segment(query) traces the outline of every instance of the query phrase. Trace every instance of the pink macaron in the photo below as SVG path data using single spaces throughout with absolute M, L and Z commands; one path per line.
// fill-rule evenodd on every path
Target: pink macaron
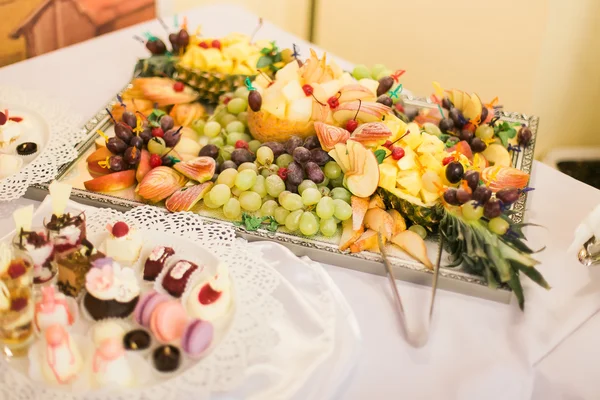
M 140 297 L 140 299 L 134 311 L 134 318 L 137 323 L 147 328 L 150 327 L 150 323 L 152 314 L 157 306 L 162 303 L 169 301 L 171 299 L 168 295 L 159 293 L 155 291 L 150 291 Z
M 179 300 L 171 300 L 169 301 L 158 304 L 152 313 L 150 321 L 150 329 L 158 341 L 162 343 L 169 343 L 181 338 L 188 322 L 187 314 L 183 306 Z
M 196 319 L 191 321 L 186 327 L 182 339 L 182 348 L 187 355 L 191 358 L 199 358 L 211 344 L 214 334 L 214 328 L 211 322 Z

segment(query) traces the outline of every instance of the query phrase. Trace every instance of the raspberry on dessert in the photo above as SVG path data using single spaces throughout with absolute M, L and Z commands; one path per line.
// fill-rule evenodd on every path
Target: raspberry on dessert
M 124 222 L 120 221 L 116 223 L 115 223 L 113 227 L 112 228 L 112 235 L 118 238 L 126 236 L 129 232 L 129 228 L 127 224 Z
M 17 312 L 22 310 L 27 306 L 28 302 L 27 298 L 21 297 L 23 298 L 17 298 L 12 300 L 10 309 Z
M 25 274 L 26 270 L 26 266 L 21 262 L 17 261 L 10 264 L 9 268 L 8 268 L 7 272 L 11 279 L 15 279 Z

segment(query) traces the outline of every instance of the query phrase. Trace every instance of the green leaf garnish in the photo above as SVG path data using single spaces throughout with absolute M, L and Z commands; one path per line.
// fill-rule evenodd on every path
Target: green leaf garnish
M 273 58 L 269 56 L 261 56 L 258 61 L 257 64 L 257 68 L 263 68 L 273 64 Z
M 374 154 L 378 162 L 378 164 L 381 164 L 384 160 L 386 156 L 386 151 L 382 149 L 379 149 L 375 151 Z
M 233 222 L 237 226 L 242 226 L 248 231 L 255 231 L 259 229 L 263 223 L 263 222 L 267 221 L 270 223 L 264 228 L 274 233 L 278 228 L 279 225 L 272 216 L 256 217 L 245 212 L 242 213 L 242 217 L 241 221 Z
M 504 147 L 508 147 L 508 141 L 513 138 L 517 135 L 517 131 L 510 124 L 506 122 L 502 122 L 502 123 L 494 127 L 494 132 L 500 139 Z

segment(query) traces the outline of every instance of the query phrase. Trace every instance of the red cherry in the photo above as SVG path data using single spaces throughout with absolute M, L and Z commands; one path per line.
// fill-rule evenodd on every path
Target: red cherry
M 389 140 L 388 140 L 383 144 L 383 148 L 384 147 L 389 149 L 392 145 L 393 143 Z
M 200 42 L 199 45 L 199 47 L 206 49 L 210 48 L 209 47 L 208 43 L 204 42 Z
M 282 180 L 286 180 L 288 173 L 288 172 L 287 168 L 282 167 L 278 169 L 277 174 Z
M 352 133 L 358 126 L 358 122 L 354 119 L 352 119 L 347 122 L 346 127 L 347 130 Z
M 160 138 L 164 137 L 164 132 L 162 128 L 160 127 L 154 127 L 151 132 L 153 137 L 160 137 Z
M 212 47 L 214 48 L 221 49 L 221 43 L 220 41 L 215 39 L 215 40 L 212 41 Z
M 242 148 L 248 150 L 249 148 L 249 146 L 247 142 L 243 140 L 237 140 L 235 144 L 235 148 L 240 149 L 238 148 Z
M 402 104 L 398 102 L 398 103 L 395 104 L 396 109 L 400 112 L 404 113 L 405 111 L 405 110 Z
M 150 157 L 150 164 L 151 168 L 155 168 L 162 165 L 162 157 L 157 154 L 152 154 Z
M 401 147 L 394 147 L 391 154 L 393 159 L 395 160 L 399 160 L 404 157 L 405 153 L 404 149 Z
M 11 301 L 11 308 L 10 306 L 11 311 L 15 311 L 17 312 L 22 310 L 27 306 L 28 302 L 27 298 L 22 297 L 20 298 L 16 298 Z
M 0 125 L 4 125 L 6 123 L 8 118 L 6 116 L 3 112 L 0 112 Z
M 449 157 L 445 157 L 442 161 L 442 164 L 445 166 L 451 162 L 454 161 L 454 157 L 452 156 L 447 156 Z
M 328 101 L 327 101 L 330 107 L 330 108 L 334 109 L 338 107 L 339 105 L 339 101 L 337 97 L 333 96 L 329 98 Z
M 232 98 L 228 96 L 223 99 L 223 104 L 226 105 L 232 100 Z
M 302 86 L 302 88 L 306 96 L 311 96 L 313 93 L 313 87 L 311 85 L 307 84 L 306 84 Z
M 185 86 L 182 82 L 175 82 L 173 86 L 174 91 L 177 92 L 182 92 L 184 90 Z
M 118 238 L 123 237 L 127 235 L 129 231 L 129 227 L 128 226 L 125 222 L 120 221 L 116 223 L 115 223 L 112 228 L 112 235 Z
M 11 279 L 15 279 L 21 276 L 26 273 L 26 268 L 24 264 L 21 262 L 14 262 L 12 263 L 11 263 L 7 271 L 7 272 Z

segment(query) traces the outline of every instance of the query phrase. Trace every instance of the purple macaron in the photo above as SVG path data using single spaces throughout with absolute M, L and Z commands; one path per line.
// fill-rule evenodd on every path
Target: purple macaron
M 184 331 L 182 339 L 182 348 L 187 355 L 191 358 L 199 358 L 210 345 L 212 341 L 214 333 L 214 327 L 210 322 L 197 319 L 189 322 Z
M 144 327 L 148 328 L 150 325 L 151 316 L 153 312 L 157 305 L 163 302 L 171 300 L 168 295 L 159 293 L 153 290 L 148 292 L 141 296 L 136 307 L 134 311 L 134 318 L 137 323 Z

